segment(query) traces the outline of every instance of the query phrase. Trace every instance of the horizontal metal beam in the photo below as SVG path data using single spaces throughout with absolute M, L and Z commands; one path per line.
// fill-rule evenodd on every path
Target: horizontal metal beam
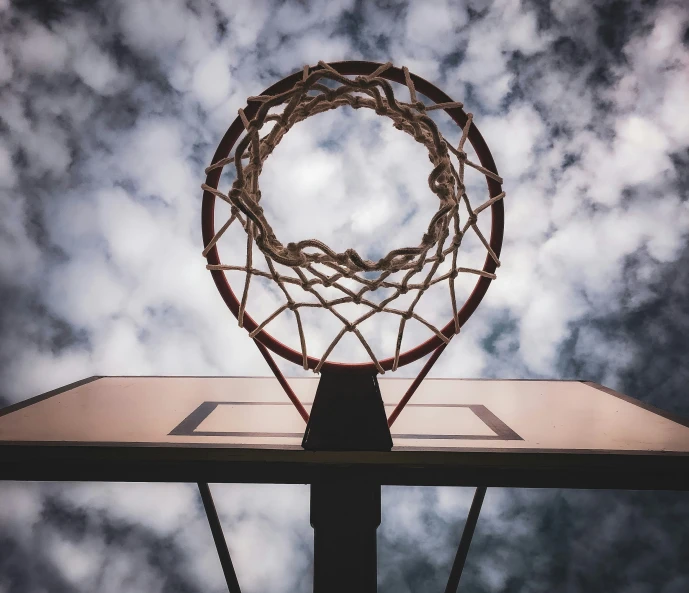
M 336 479 L 372 480 L 384 485 L 474 486 L 600 489 L 689 490 L 689 455 L 667 452 L 660 454 L 629 452 L 618 454 L 607 452 L 585 453 L 574 451 L 545 452 L 521 449 L 512 451 L 486 450 L 458 452 L 442 451 L 395 450 L 387 452 L 304 451 L 299 447 L 279 449 L 237 449 L 225 446 L 218 447 L 193 445 L 148 444 L 76 443 L 51 442 L 43 443 L 0 444 L 0 480 L 39 481 L 99 481 L 308 484 Z

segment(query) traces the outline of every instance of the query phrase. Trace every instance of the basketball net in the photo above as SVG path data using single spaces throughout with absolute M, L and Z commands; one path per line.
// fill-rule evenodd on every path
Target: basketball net
M 232 225 L 241 225 L 246 234 L 246 259 L 243 265 L 208 263 L 208 270 L 244 272 L 243 290 L 237 315 L 239 326 L 243 328 L 252 277 L 262 277 L 275 282 L 285 301 L 248 333 L 253 339 L 285 311 L 293 312 L 299 337 L 303 368 L 308 369 L 309 354 L 300 309 L 322 308 L 338 319 L 343 326 L 322 354 L 314 370 L 317 374 L 344 335 L 351 331 L 360 342 L 379 373 L 385 373 L 377 357 L 361 330 L 361 324 L 377 313 L 400 317 L 392 368 L 398 368 L 406 322 L 414 319 L 426 326 L 445 346 L 460 329 L 455 284 L 458 274 L 470 274 L 495 279 L 495 273 L 458 266 L 458 255 L 465 233 L 474 232 L 498 268 L 501 262 L 477 225 L 479 215 L 505 196 L 504 191 L 476 206 L 472 205 L 464 183 L 466 167 L 471 167 L 499 184 L 503 181 L 497 174 L 470 160 L 464 149 L 474 117 L 469 113 L 456 148 L 446 140 L 428 114 L 432 110 L 462 108 L 462 103 L 450 102 L 426 105 L 417 96 L 417 91 L 407 68 L 402 68 L 410 101 L 396 99 L 391 84 L 380 75 L 393 66 L 388 62 L 366 76 L 344 76 L 327 63 L 319 62 L 320 69 L 312 71 L 305 66 L 300 80 L 289 90 L 273 95 L 250 97 L 248 101 L 260 104 L 255 116 L 249 119 L 242 108 L 238 111 L 246 133 L 239 142 L 233 155 L 219 160 L 205 170 L 208 174 L 233 162 L 237 175 L 228 194 L 204 183 L 201 188 L 230 205 L 230 216 L 207 244 L 203 252 L 205 258 Z M 438 207 L 418 245 L 393 249 L 377 261 L 366 260 L 353 248 L 338 253 L 320 240 L 309 239 L 283 244 L 275 234 L 262 208 L 259 179 L 264 163 L 285 135 L 293 126 L 309 117 L 344 106 L 369 109 L 392 120 L 394 127 L 408 134 L 426 147 L 433 167 L 428 179 L 429 188 L 438 200 Z M 447 284 L 454 320 L 454 333 L 445 332 L 416 312 L 418 303 L 429 288 L 440 283 Z M 361 315 L 352 321 L 337 311 L 337 306 L 350 303 L 363 306 Z M 254 243 L 265 259 L 269 271 L 258 269 L 254 264 Z M 416 295 L 405 308 L 395 307 L 395 299 L 412 291 Z M 370 297 L 377 289 L 387 289 L 389 296 L 377 302 Z M 318 287 L 338 289 L 337 298 L 326 298 Z M 261 136 L 261 132 L 267 122 L 274 122 L 270 130 Z M 444 261 L 450 261 L 449 270 L 438 271 Z M 293 294 L 302 294 L 314 297 L 307 300 Z

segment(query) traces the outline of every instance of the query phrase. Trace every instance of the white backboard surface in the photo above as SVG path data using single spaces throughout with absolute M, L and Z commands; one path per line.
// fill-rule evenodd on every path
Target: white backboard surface
M 102 377 L 84 381 L 0 411 L 0 455 L 32 451 L 41 456 L 53 445 L 50 455 L 66 456 L 65 446 L 88 456 L 96 448 L 149 448 L 173 451 L 174 462 L 184 449 L 205 448 L 233 450 L 232 460 L 246 459 L 255 464 L 271 457 L 269 451 L 287 451 L 303 457 L 285 457 L 289 460 L 335 461 L 338 456 L 302 451 L 301 442 L 305 424 L 275 378 L 162 377 Z M 436 454 L 457 454 L 456 463 L 467 459 L 466 453 L 535 453 L 679 456 L 689 461 L 689 427 L 684 421 L 595 384 L 575 381 L 483 380 L 425 379 L 391 428 L 394 446 L 392 453 L 358 453 L 357 460 L 386 459 L 396 462 L 453 463 L 455 458 Z M 383 378 L 379 381 L 388 417 L 411 383 L 411 379 Z M 314 399 L 318 378 L 290 378 L 289 383 L 308 411 Z M 426 453 L 425 458 L 403 456 L 404 452 Z M 242 458 L 243 451 L 256 453 Z

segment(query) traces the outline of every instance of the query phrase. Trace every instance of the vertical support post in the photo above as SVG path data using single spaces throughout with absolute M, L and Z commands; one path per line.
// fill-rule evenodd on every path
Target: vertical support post
M 343 470 L 333 479 L 325 478 L 311 485 L 311 524 L 314 529 L 314 593 L 377 593 L 377 549 L 376 532 L 381 520 L 381 485 Z M 322 372 L 302 445 L 308 451 L 389 451 L 393 445 L 376 374 L 336 373 Z
M 339 481 L 315 483 L 311 485 L 311 524 L 314 529 L 314 593 L 377 593 L 377 550 L 376 532 L 381 520 L 381 489 L 380 484 L 343 480 Z

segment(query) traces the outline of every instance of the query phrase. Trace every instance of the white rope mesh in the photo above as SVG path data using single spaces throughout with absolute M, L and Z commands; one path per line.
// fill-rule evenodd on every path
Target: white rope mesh
M 234 162 L 236 176 L 228 195 L 203 183 L 202 188 L 231 205 L 231 215 L 203 251 L 204 258 L 232 224 L 241 224 L 247 236 L 247 257 L 244 265 L 208 264 L 207 269 L 245 272 L 245 280 L 237 319 L 242 327 L 252 276 L 262 277 L 274 281 L 286 301 L 249 334 L 253 338 L 286 310 L 295 314 L 304 368 L 307 369 L 307 349 L 300 309 L 314 307 L 326 309 L 342 323 L 342 328 L 321 356 L 315 371 L 319 371 L 346 332 L 352 332 L 359 340 L 380 373 L 384 371 L 371 347 L 360 331 L 361 324 L 375 314 L 383 312 L 399 316 L 400 320 L 394 356 L 393 370 L 397 369 L 406 322 L 411 319 L 419 321 L 444 342 L 450 341 L 439 329 L 414 310 L 426 290 L 439 283 L 447 281 L 457 334 L 459 327 L 455 280 L 460 273 L 482 275 L 492 279 L 496 276 L 478 269 L 457 266 L 458 252 L 465 234 L 472 229 L 498 267 L 500 262 L 476 224 L 478 215 L 504 196 L 504 192 L 473 209 L 468 197 L 464 181 L 465 166 L 470 167 L 501 183 L 498 176 L 468 159 L 464 147 L 473 118 L 470 113 L 457 148 L 447 143 L 426 111 L 462 106 L 461 102 L 427 106 L 419 100 L 408 70 L 403 68 L 411 102 L 398 101 L 389 82 L 379 76 L 392 64 L 385 64 L 368 76 L 347 77 L 338 73 L 327 64 L 320 62 L 321 69 L 310 73 L 309 66 L 304 67 L 302 80 L 291 89 L 278 95 L 252 97 L 248 100 L 261 103 L 256 116 L 249 120 L 242 109 L 238 110 L 247 133 L 237 145 L 234 155 L 216 162 L 206 169 L 206 173 Z M 355 109 L 367 108 L 392 119 L 395 127 L 409 134 L 428 149 L 433 168 L 428 179 L 429 187 L 439 200 L 439 206 L 418 246 L 394 249 L 377 261 L 364 259 L 352 248 L 339 254 L 319 240 L 309 239 L 283 245 L 275 235 L 260 205 L 259 177 L 265 161 L 292 126 L 310 116 L 347 105 Z M 351 322 L 334 307 L 348 303 L 367 306 L 368 311 Z M 416 295 L 404 310 L 390 306 L 399 296 L 415 290 Z M 254 242 L 265 258 L 269 271 L 258 269 L 253 262 Z M 303 290 L 316 298 L 311 303 L 294 299 L 289 287 Z M 378 303 L 366 296 L 381 288 L 390 289 L 392 294 Z M 334 287 L 342 296 L 327 300 L 316 288 Z M 439 267 L 449 257 L 451 261 L 450 271 L 436 277 Z M 278 272 L 275 262 L 294 271 L 294 276 Z M 265 122 L 276 123 L 262 138 L 260 132 Z M 361 287 L 354 290 L 342 283 L 347 278 Z M 364 277 L 366 272 L 380 272 L 376 279 Z M 324 78 L 334 82 L 333 87 L 322 84 Z M 458 167 L 454 166 L 450 156 L 457 157 Z M 315 266 L 330 270 L 326 274 Z M 399 271 L 402 279 L 393 279 Z M 466 207 L 466 218 L 460 213 Z

